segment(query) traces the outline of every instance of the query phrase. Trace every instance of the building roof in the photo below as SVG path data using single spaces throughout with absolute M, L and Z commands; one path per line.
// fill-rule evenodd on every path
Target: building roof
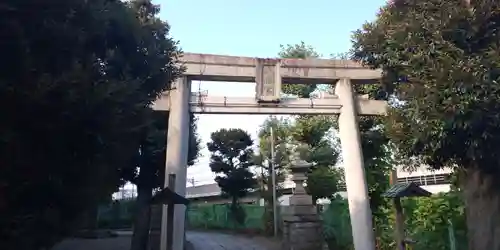
M 186 198 L 196 198 L 203 197 L 218 196 L 222 193 L 220 188 L 217 183 L 212 183 L 214 184 L 210 184 L 195 186 L 187 187 L 186 190 Z
M 399 183 L 395 184 L 386 191 L 383 195 L 383 196 L 391 198 L 402 197 L 414 197 L 425 196 L 427 197 L 431 195 L 431 193 L 424 189 L 418 186 L 417 184 L 411 182 L 409 183 Z

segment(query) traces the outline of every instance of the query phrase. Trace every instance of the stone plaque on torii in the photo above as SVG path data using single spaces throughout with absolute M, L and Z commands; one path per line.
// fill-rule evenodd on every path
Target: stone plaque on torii
M 270 59 L 202 54 L 185 53 L 181 60 L 186 68 L 184 75 L 175 82 L 172 90 L 166 92 L 153 105 L 154 109 L 162 111 L 170 111 L 169 117 L 166 160 L 167 172 L 177 174 L 176 190 L 179 194 L 185 195 L 189 125 L 189 113 L 222 114 L 306 114 L 339 115 L 339 132 L 341 143 L 352 228 L 355 250 L 373 250 L 375 246 L 366 180 L 364 170 L 357 115 L 385 115 L 387 103 L 383 101 L 370 100 L 364 96 L 359 96 L 353 92 L 352 84 L 376 83 L 381 76 L 381 71 L 367 68 L 355 62 L 347 60 L 303 59 Z M 203 93 L 191 93 L 191 81 L 256 82 L 256 98 L 223 96 L 213 96 Z M 336 84 L 335 95 L 321 98 L 281 98 L 280 94 L 282 84 Z M 174 239 L 184 239 L 185 207 L 180 206 L 175 210 L 174 223 Z M 174 242 L 173 250 L 183 250 L 183 241 Z M 167 221 L 161 222 L 166 225 Z

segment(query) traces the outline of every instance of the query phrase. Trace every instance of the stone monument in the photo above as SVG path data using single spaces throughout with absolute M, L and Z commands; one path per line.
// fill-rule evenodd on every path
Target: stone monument
M 307 173 L 312 164 L 301 159 L 300 154 L 296 152 L 290 168 L 292 173 L 292 179 L 296 185 L 290 200 L 290 207 L 283 207 L 282 213 L 283 225 L 283 237 L 282 250 L 319 250 L 323 248 L 324 241 L 322 231 L 322 224 L 316 208 L 313 204 L 312 197 L 306 193 L 303 185 L 307 178 L 306 172 Z

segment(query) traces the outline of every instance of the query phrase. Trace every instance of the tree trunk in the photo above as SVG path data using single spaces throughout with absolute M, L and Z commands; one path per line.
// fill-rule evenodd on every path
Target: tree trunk
M 133 234 L 131 242 L 131 250 L 145 250 L 147 249 L 151 216 L 151 209 L 150 202 L 152 195 L 153 188 L 151 184 L 153 180 L 150 178 L 155 176 L 151 173 L 148 172 L 153 170 L 148 168 L 143 168 L 140 172 L 138 179 L 137 188 L 138 193 L 136 211 L 134 223 Z
M 238 197 L 234 196 L 232 196 L 231 199 L 231 207 L 232 209 L 236 209 L 238 204 Z
M 469 250 L 500 250 L 500 192 L 496 186 L 497 177 L 483 173 L 478 169 L 471 169 L 466 171 L 465 175 L 462 181 L 464 187 L 464 191 L 466 206 L 466 211 L 468 231 Z
M 97 230 L 98 228 L 98 211 L 99 207 L 97 206 L 95 206 L 88 210 L 83 214 L 84 219 L 83 220 L 82 226 L 84 230 Z
M 138 185 L 137 189 L 138 191 L 136 211 L 135 219 L 134 223 L 133 234 L 131 244 L 131 250 L 146 250 L 148 241 L 150 223 L 151 213 L 149 201 L 151 200 L 152 196 L 152 187 L 140 187 L 143 185 Z

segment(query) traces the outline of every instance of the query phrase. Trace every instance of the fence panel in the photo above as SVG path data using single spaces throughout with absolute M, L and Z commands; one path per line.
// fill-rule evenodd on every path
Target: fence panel
M 264 225 L 263 224 L 262 217 L 264 213 L 264 207 L 256 205 L 242 205 L 242 207 L 245 212 L 245 222 L 241 225 L 237 223 L 231 218 L 230 205 L 223 205 L 190 205 L 187 211 L 187 223 L 190 228 L 213 229 L 263 229 Z

